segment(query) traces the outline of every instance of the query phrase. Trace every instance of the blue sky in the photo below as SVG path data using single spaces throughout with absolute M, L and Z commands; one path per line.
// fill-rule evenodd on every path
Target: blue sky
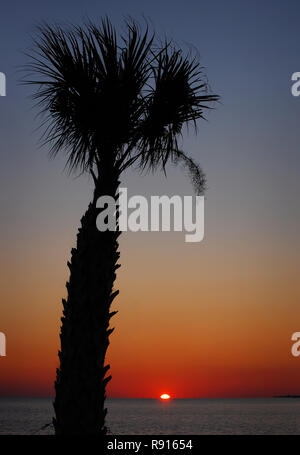
M 192 44 L 199 52 L 213 91 L 221 96 L 221 104 L 208 116 L 208 122 L 201 122 L 198 137 L 191 136 L 185 139 L 185 149 L 198 159 L 207 173 L 209 190 L 207 194 L 215 213 L 222 213 L 224 205 L 228 214 L 235 210 L 233 200 L 241 200 L 240 214 L 257 220 L 267 204 L 275 214 L 282 211 L 279 222 L 284 222 L 285 215 L 291 217 L 290 228 L 299 222 L 299 214 L 296 209 L 299 186 L 298 179 L 300 165 L 299 150 L 299 132 L 300 100 L 290 95 L 291 73 L 300 70 L 299 33 L 298 21 L 300 6 L 297 1 L 250 1 L 242 0 L 220 1 L 154 2 L 138 1 L 54 1 L 50 3 L 30 0 L 26 2 L 16 1 L 6 2 L 2 7 L 0 22 L 1 37 L 0 52 L 0 70 L 7 74 L 7 97 L 0 99 L 1 159 L 1 199 L 7 214 L 5 223 L 10 226 L 17 214 L 9 208 L 13 199 L 21 211 L 18 216 L 27 218 L 32 206 L 32 217 L 43 212 L 43 199 L 52 201 L 53 206 L 47 208 L 52 223 L 57 202 L 67 197 L 69 207 L 73 206 L 75 219 L 89 197 L 90 186 L 86 179 L 67 178 L 62 172 L 65 158 L 49 163 L 45 150 L 37 149 L 38 133 L 34 131 L 38 125 L 28 95 L 28 88 L 21 86 L 19 68 L 27 60 L 23 53 L 32 44 L 31 37 L 37 23 L 43 21 L 65 23 L 80 23 L 87 15 L 94 21 L 107 14 L 119 30 L 122 26 L 122 17 L 129 15 L 142 20 L 143 15 L 151 21 L 159 36 L 165 34 L 187 49 Z M 149 176 L 146 180 L 130 173 L 130 181 L 135 192 L 143 192 L 145 188 L 159 188 L 163 191 L 191 192 L 189 184 L 177 171 L 170 169 L 170 180 L 166 189 L 163 175 Z M 277 204 L 278 198 L 284 201 L 279 210 Z M 230 219 L 228 215 L 228 229 L 232 229 Z M 12 231 L 7 227 L 6 233 L 9 237 Z

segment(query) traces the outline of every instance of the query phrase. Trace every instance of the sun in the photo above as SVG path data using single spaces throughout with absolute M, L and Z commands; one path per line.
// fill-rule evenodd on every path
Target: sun
M 168 394 L 164 393 L 165 394 L 160 395 L 160 399 L 163 400 L 168 400 L 172 397 Z

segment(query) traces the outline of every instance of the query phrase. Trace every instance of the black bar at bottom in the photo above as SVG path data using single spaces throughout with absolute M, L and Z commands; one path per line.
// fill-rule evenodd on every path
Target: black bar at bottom
M 35 449 L 42 455 L 42 450 L 53 450 L 55 455 L 55 450 L 60 451 L 65 442 L 68 446 L 68 449 L 75 449 L 90 452 L 83 452 L 84 455 L 91 453 L 95 453 L 95 455 L 108 454 L 132 455 L 135 454 L 141 455 L 148 454 L 160 455 L 187 454 L 196 454 L 205 453 L 213 451 L 224 451 L 229 450 L 234 453 L 242 454 L 247 450 L 261 450 L 263 445 L 267 444 L 269 454 L 273 447 L 277 450 L 286 452 L 294 443 L 299 444 L 300 440 L 300 435 L 267 436 L 263 435 L 259 436 L 217 436 L 209 435 L 205 436 L 187 435 L 130 435 L 126 436 L 122 435 L 109 435 L 103 441 L 96 437 L 80 437 L 76 436 L 72 437 L 40 436 L 0 436 L 0 448 L 3 449 L 7 445 L 10 449 L 23 450 L 27 448 Z

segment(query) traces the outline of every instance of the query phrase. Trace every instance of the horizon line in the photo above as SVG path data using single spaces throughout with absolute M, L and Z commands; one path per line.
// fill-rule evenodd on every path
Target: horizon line
M 171 400 L 184 400 L 201 399 L 205 400 L 212 399 L 255 399 L 278 398 L 300 398 L 300 393 L 288 394 L 280 394 L 261 396 L 228 396 L 206 397 L 197 396 L 193 397 L 171 397 Z M 28 395 L 0 395 L 0 399 L 10 398 L 35 399 L 55 399 L 55 396 L 39 395 L 32 396 Z M 107 397 L 106 400 L 115 399 L 134 399 L 139 400 L 137 399 L 146 400 L 160 400 L 160 397 L 132 397 L 116 396 L 111 397 Z

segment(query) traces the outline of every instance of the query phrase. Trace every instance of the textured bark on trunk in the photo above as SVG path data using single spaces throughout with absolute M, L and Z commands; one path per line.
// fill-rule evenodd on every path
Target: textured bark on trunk
M 93 202 L 89 206 L 81 220 L 81 224 L 77 236 L 77 246 L 71 251 L 71 260 L 68 264 L 70 271 L 70 278 L 66 285 L 68 293 L 67 299 L 63 301 L 63 313 L 61 331 L 61 351 L 59 351 L 60 366 L 57 372 L 55 385 L 56 397 L 54 402 L 55 416 L 53 420 L 56 435 L 99 435 L 103 437 L 106 433 L 105 420 L 106 410 L 104 406 L 106 395 L 105 391 L 106 385 L 111 377 L 106 375 L 110 365 L 105 366 L 105 357 L 109 342 L 109 335 L 114 330 L 109 328 L 109 320 L 116 312 L 110 312 L 110 306 L 118 291 L 113 291 L 113 286 L 116 276 L 117 262 L 119 258 L 118 245 L 118 237 L 121 232 L 101 232 L 97 229 L 96 220 L 100 210 L 96 208 L 96 199 L 102 195 L 110 195 L 116 198 L 116 194 L 119 183 L 117 178 L 113 179 L 110 173 L 110 178 L 103 179 L 100 185 L 96 186 Z

